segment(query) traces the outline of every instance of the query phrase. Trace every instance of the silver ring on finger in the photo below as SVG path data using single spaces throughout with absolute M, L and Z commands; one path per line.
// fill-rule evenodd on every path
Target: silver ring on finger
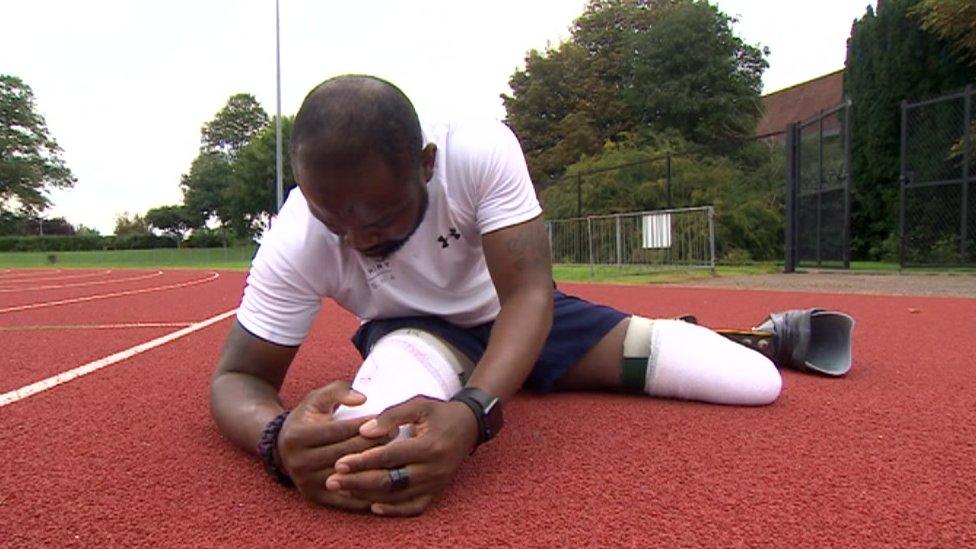
M 406 467 L 400 467 L 387 470 L 388 472 L 391 483 L 391 491 L 400 491 L 406 489 L 410 483 L 410 478 L 408 473 Z

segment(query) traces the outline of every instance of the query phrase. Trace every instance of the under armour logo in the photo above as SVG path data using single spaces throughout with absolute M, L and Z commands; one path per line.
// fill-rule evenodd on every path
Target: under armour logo
M 452 237 L 456 240 L 460 240 L 461 236 L 456 229 L 452 227 L 449 229 L 447 237 L 442 235 L 437 237 L 437 241 L 441 243 L 441 248 L 447 248 L 449 245 L 448 237 Z

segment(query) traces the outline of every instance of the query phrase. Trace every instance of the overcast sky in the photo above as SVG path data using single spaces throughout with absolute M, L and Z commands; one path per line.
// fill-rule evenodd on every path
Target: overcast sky
M 46 213 L 112 233 L 116 213 L 144 213 L 148 208 L 180 202 L 179 180 L 198 152 L 200 127 L 235 93 L 252 92 L 272 116 L 275 111 L 275 0 L 0 0 L 0 73 L 17 75 L 33 88 L 38 108 L 64 152 L 64 159 L 79 181 L 73 189 L 52 193 L 55 208 Z M 586 0 L 431 0 L 424 2 L 373 0 L 346 2 L 318 0 L 281 0 L 282 113 L 294 115 L 308 89 L 330 76 L 350 72 L 375 74 L 396 83 L 410 96 L 424 119 L 458 116 L 505 117 L 499 94 L 510 92 L 506 82 L 531 48 L 541 49 L 567 39 L 570 23 L 582 12 Z M 849 27 L 874 0 L 718 0 L 719 9 L 740 20 L 733 28 L 747 43 L 770 47 L 769 68 L 764 77 L 764 94 L 843 68 Z

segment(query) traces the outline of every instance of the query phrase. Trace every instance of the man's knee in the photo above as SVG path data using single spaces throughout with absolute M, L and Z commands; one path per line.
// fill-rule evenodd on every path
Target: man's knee
M 445 401 L 460 390 L 474 366 L 470 359 L 441 338 L 424 330 L 408 328 L 395 330 L 379 339 L 373 346 L 358 371 L 352 385 L 353 389 L 365 395 L 368 400 L 363 405 L 354 407 L 340 406 L 335 415 L 336 419 L 345 419 L 381 413 L 384 409 L 420 395 Z

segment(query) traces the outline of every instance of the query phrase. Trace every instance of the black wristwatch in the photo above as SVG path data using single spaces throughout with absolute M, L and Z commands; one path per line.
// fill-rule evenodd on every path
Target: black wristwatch
M 478 423 L 479 435 L 475 448 L 492 439 L 499 432 L 503 425 L 501 403 L 498 398 L 480 389 L 472 387 L 466 387 L 453 396 L 450 400 L 461 402 L 468 406 L 475 415 Z

